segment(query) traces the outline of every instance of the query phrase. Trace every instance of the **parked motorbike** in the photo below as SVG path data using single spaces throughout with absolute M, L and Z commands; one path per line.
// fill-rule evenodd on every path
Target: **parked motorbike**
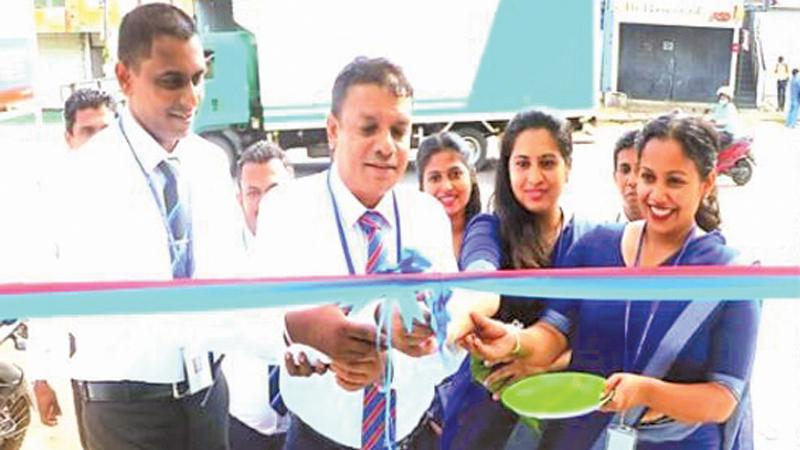
M 718 158 L 716 169 L 718 174 L 729 176 L 738 185 L 745 185 L 751 178 L 755 164 L 755 160 L 751 150 L 753 138 L 749 137 L 734 137 L 731 142 L 720 151 Z
M 21 367 L 0 360 L 0 450 L 17 450 L 22 446 L 23 440 L 31 419 L 31 397 Z M 0 344 L 12 339 L 17 350 L 23 350 L 27 332 L 25 323 L 18 320 L 1 320 L 0 325 Z

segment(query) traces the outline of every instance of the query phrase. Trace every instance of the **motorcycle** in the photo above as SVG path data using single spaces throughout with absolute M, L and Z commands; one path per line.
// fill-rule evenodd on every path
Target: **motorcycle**
M 733 139 L 730 143 L 722 149 L 718 155 L 718 159 L 716 169 L 718 174 L 729 176 L 739 186 L 746 184 L 751 179 L 753 170 L 755 165 L 755 160 L 751 150 L 753 138 L 749 137 L 738 137 Z
M 31 396 L 22 370 L 16 365 L 2 361 L 0 361 L 0 450 L 18 450 L 22 445 L 24 437 L 31 420 Z M 0 320 L 0 344 L 12 339 L 17 350 L 24 350 L 27 333 L 26 323 L 11 318 L 10 320 Z

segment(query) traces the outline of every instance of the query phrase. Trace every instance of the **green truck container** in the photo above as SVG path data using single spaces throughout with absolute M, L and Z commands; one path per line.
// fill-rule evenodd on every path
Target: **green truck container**
M 196 11 L 202 39 L 210 62 L 205 98 L 195 121 L 195 130 L 227 150 L 233 162 L 240 151 L 254 140 L 268 138 L 285 148 L 305 147 L 311 157 L 328 155 L 324 120 L 330 109 L 331 86 L 339 70 L 358 55 L 386 57 L 403 67 L 415 89 L 412 147 L 423 137 L 446 129 L 461 134 L 471 146 L 473 163 L 481 168 L 487 161 L 487 137 L 500 134 L 515 112 L 532 107 L 545 107 L 579 123 L 593 114 L 598 90 L 598 2 L 587 0 L 544 2 L 525 0 L 407 0 L 401 3 L 378 0 L 340 0 L 329 2 L 314 0 L 271 1 L 261 0 L 196 0 Z

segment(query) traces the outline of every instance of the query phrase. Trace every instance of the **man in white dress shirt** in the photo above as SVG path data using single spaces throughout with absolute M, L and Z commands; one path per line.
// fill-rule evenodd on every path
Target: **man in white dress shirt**
M 61 275 L 66 280 L 82 281 L 233 277 L 242 274 L 244 255 L 235 196 L 223 151 L 190 132 L 191 122 L 202 96 L 206 64 L 203 49 L 192 19 L 174 6 L 155 3 L 137 7 L 125 16 L 120 27 L 116 75 L 128 103 L 118 121 L 97 134 L 77 152 L 69 155 L 62 172 L 66 178 L 59 185 L 60 200 L 53 214 Z M 89 450 L 164 449 L 228 449 L 228 396 L 226 382 L 217 367 L 218 360 L 204 348 L 192 348 L 205 337 L 190 315 L 155 314 L 76 318 L 66 326 L 75 336 L 75 352 L 70 361 L 70 371 L 80 398 L 86 443 Z
M 384 59 L 357 58 L 340 72 L 334 85 L 332 107 L 327 123 L 328 140 L 334 156 L 330 170 L 277 187 L 260 206 L 270 214 L 259 216 L 256 259 L 262 274 L 270 276 L 306 276 L 364 274 L 370 270 L 375 248 L 390 266 L 396 263 L 402 249 L 415 249 L 431 261 L 433 272 L 453 272 L 458 269 L 453 255 L 449 221 L 439 203 L 429 195 L 396 186 L 406 170 L 410 143 L 412 88 L 400 68 Z M 380 384 L 387 356 L 392 359 L 393 371 L 389 375 L 394 394 L 382 390 L 385 400 L 396 405 L 396 416 L 391 420 L 396 448 L 437 448 L 438 442 L 425 414 L 434 396 L 434 386 L 449 373 L 439 358 L 430 328 L 417 324 L 409 335 L 402 331 L 395 313 L 391 352 L 378 350 L 374 308 L 349 312 L 335 304 L 291 310 L 285 314 L 285 342 L 304 345 L 310 360 L 318 358 L 330 362 L 330 372 L 305 378 L 290 376 L 286 370 L 281 371 L 281 395 L 293 415 L 286 442 L 286 449 L 329 449 L 374 448 L 384 442 L 367 442 L 363 431 L 366 391 Z M 373 248 L 374 236 L 363 230 L 362 219 L 369 214 L 377 214 L 381 223 L 381 246 Z
M 277 370 L 277 366 L 268 365 L 267 361 L 251 352 L 243 351 L 227 352 L 222 367 L 229 385 L 230 403 L 230 450 L 279 450 L 283 448 L 283 443 L 290 418 L 283 409 L 279 411 L 270 404 L 269 393 L 278 389 L 269 375 L 271 370 Z M 240 156 L 237 167 L 238 200 L 242 210 L 244 223 L 242 233 L 248 256 L 252 256 L 254 241 L 257 232 L 256 221 L 260 213 L 259 204 L 264 195 L 277 186 L 293 179 L 293 169 L 282 149 L 275 144 L 265 141 L 259 141 L 249 146 Z M 248 311 L 241 314 L 252 314 Z

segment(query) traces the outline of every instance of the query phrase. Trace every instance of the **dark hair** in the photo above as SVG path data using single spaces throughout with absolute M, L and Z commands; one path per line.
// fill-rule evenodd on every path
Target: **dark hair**
M 455 153 L 459 156 L 459 160 L 467 167 L 472 187 L 470 193 L 468 201 L 465 207 L 465 219 L 464 224 L 469 223 L 470 219 L 481 212 L 481 205 L 479 185 L 475 168 L 468 162 L 468 147 L 466 143 L 458 134 L 451 132 L 442 132 L 427 137 L 420 143 L 416 158 L 416 166 L 420 191 L 423 187 L 424 175 L 425 169 L 433 156 L 439 153 L 449 151 Z
M 521 205 L 514 195 L 510 183 L 509 163 L 514 146 L 519 135 L 526 130 L 541 129 L 548 131 L 557 144 L 559 151 L 567 166 L 571 166 L 572 146 L 571 128 L 569 123 L 546 112 L 534 110 L 517 113 L 509 123 L 503 134 L 495 179 L 494 210 L 500 221 L 500 234 L 505 268 L 536 268 L 549 266 L 551 249 L 544 247 L 546 243 L 541 241 L 541 224 L 538 215 L 530 212 Z
M 113 113 L 116 114 L 116 104 L 109 94 L 95 89 L 78 89 L 71 94 L 65 103 L 63 115 L 67 132 L 72 134 L 72 129 L 75 123 L 77 112 L 84 109 L 106 107 Z
M 621 151 L 625 149 L 631 148 L 635 149 L 635 143 L 639 130 L 629 130 L 622 135 L 616 142 L 614 148 L 613 155 L 614 171 L 616 171 L 617 164 L 618 160 L 618 156 Z
M 130 68 L 136 68 L 141 59 L 149 57 L 154 39 L 160 36 L 168 36 L 181 39 L 188 40 L 197 34 L 197 28 L 191 17 L 177 7 L 163 3 L 152 3 L 139 6 L 125 15 L 119 28 L 118 45 L 118 58 L 126 66 Z
M 331 111 L 334 116 L 339 117 L 341 109 L 349 88 L 354 85 L 365 84 L 374 84 L 389 90 L 397 97 L 413 97 L 413 89 L 401 68 L 384 58 L 370 58 L 359 56 L 345 66 L 337 76 L 332 91 L 332 100 Z
M 647 123 L 642 130 L 636 144 L 639 159 L 647 142 L 653 139 L 672 139 L 679 143 L 685 156 L 694 162 L 701 179 L 705 179 L 716 170 L 717 156 L 720 147 L 718 134 L 711 124 L 701 118 L 671 114 L 658 117 Z M 695 221 L 704 231 L 711 231 L 719 228 L 721 223 L 716 185 L 701 202 L 695 215 Z
M 800 73 L 800 69 L 794 68 L 792 71 L 792 75 L 794 76 L 798 74 L 799 71 Z
M 292 172 L 293 168 L 284 151 L 276 144 L 265 140 L 261 140 L 252 144 L 245 149 L 240 156 L 237 163 L 236 179 L 240 180 L 244 165 L 248 163 L 263 164 L 269 163 L 273 159 L 277 159 L 281 161 L 288 171 Z

